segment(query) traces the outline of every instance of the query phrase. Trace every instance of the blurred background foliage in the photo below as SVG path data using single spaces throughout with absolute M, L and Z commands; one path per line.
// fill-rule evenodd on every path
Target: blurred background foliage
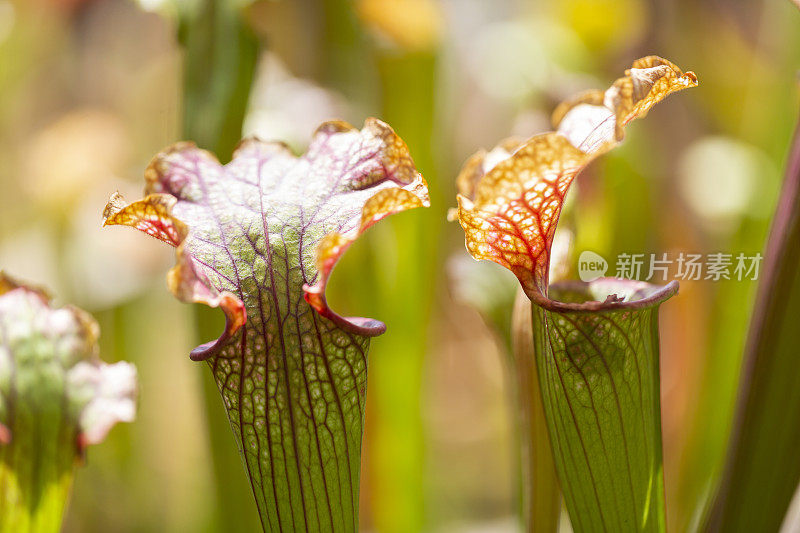
M 573 231 L 575 251 L 590 249 L 612 259 L 619 253 L 755 253 L 762 250 L 798 105 L 796 69 L 800 63 L 800 17 L 789 1 L 668 0 L 262 0 L 234 2 L 247 33 L 236 55 L 222 60 L 221 71 L 237 60 L 247 65 L 251 37 L 260 44 L 249 98 L 230 101 L 241 117 L 223 116 L 211 131 L 236 135 L 237 121 L 244 119 L 244 133 L 285 140 L 301 152 L 318 122 L 339 117 L 358 125 L 369 115 L 385 119 L 403 136 L 431 188 L 432 208 L 403 214 L 375 228 L 343 258 L 329 295 L 342 312 L 381 318 L 389 332 L 372 343 L 362 488 L 362 525 L 366 531 L 513 531 L 517 528 L 513 418 L 506 389 L 507 331 L 515 286 L 498 266 L 474 264 L 464 250 L 461 228 L 445 220 L 446 209 L 454 204 L 454 177 L 467 156 L 512 134 L 527 136 L 549 129 L 548 114 L 560 99 L 586 88 L 605 87 L 636 58 L 654 52 L 698 73 L 701 87 L 654 109 L 651 119 L 631 126 L 627 143 L 585 171 L 562 227 Z M 132 361 L 140 368 L 141 394 L 138 422 L 115 428 L 104 445 L 92 449 L 77 477 L 65 531 L 247 531 L 258 522 L 221 406 L 208 398 L 207 370 L 188 361 L 188 351 L 222 322 L 218 316 L 209 327 L 164 290 L 164 275 L 174 259 L 170 248 L 131 232 L 102 231 L 99 215 L 109 193 L 116 189 L 132 199 L 141 193 L 143 169 L 155 152 L 197 130 L 200 145 L 225 152 L 231 146 L 202 132 L 204 117 L 220 112 L 187 91 L 183 45 L 193 46 L 179 20 L 204 6 L 201 0 L 0 0 L 0 267 L 12 275 L 51 287 L 61 302 L 72 302 L 94 313 L 101 325 L 103 359 Z M 696 520 L 719 472 L 729 429 L 754 282 L 682 281 L 680 295 L 662 308 L 662 394 L 668 522 L 674 531 L 686 531 Z M 233 82 L 223 75 L 194 78 L 194 88 Z

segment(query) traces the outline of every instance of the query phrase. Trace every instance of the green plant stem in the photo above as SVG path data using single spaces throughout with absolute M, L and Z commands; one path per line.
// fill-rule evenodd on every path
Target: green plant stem
M 544 411 L 558 475 L 573 528 L 576 532 L 597 531 L 665 531 L 665 514 L 660 411 L 658 305 L 677 290 L 676 286 L 665 288 L 646 302 L 632 302 L 627 308 L 590 311 L 556 310 L 533 305 L 533 338 Z M 584 302 L 592 298 L 585 284 L 571 282 L 551 286 L 551 297 L 557 302 Z M 618 280 L 620 292 L 624 292 L 624 280 Z
M 242 134 L 242 129 L 258 59 L 259 43 L 242 19 L 241 11 L 229 0 L 203 0 L 198 12 L 184 14 L 179 25 L 179 39 L 184 48 L 183 105 L 182 136 L 213 152 L 224 161 L 229 159 Z M 258 528 L 258 516 L 250 488 L 241 469 L 242 459 L 232 444 L 230 425 L 224 412 L 216 384 L 210 376 L 203 376 L 202 383 L 218 505 L 216 510 L 217 520 L 222 527 L 237 531 L 251 531 Z M 217 310 L 198 305 L 193 308 L 198 344 L 216 337 L 223 328 L 223 321 Z
M 60 531 L 63 517 L 72 484 L 76 452 L 76 435 L 55 419 L 30 411 L 17 413 L 16 422 L 11 429 L 13 437 L 9 445 L 0 445 L 0 533 L 52 533 Z M 55 398 L 56 411 L 61 403 Z M 36 422 L 40 418 L 48 423 Z
M 555 467 L 546 423 L 534 353 L 531 302 L 520 288 L 514 304 L 512 319 L 512 337 L 513 371 L 511 384 L 514 389 L 519 439 L 521 517 L 525 531 L 540 533 L 554 533 L 558 530 L 561 507 L 561 493 Z
M 241 138 L 241 134 L 257 63 L 259 47 L 257 39 L 244 23 L 241 12 L 232 0 L 202 0 L 199 11 L 181 16 L 178 38 L 184 48 L 183 101 L 183 116 L 182 133 L 184 137 L 211 151 L 224 161 L 228 160 Z
M 379 315 L 387 324 L 391 333 L 375 344 L 370 376 L 371 404 L 375 409 L 369 455 L 373 460 L 370 480 L 373 496 L 373 525 L 382 532 L 411 532 L 422 530 L 424 518 L 424 430 L 421 401 L 423 364 L 429 347 L 430 315 L 435 300 L 440 219 L 443 215 L 435 177 L 435 164 L 432 148 L 434 127 L 436 55 L 432 52 L 379 51 L 376 57 L 381 85 L 382 115 L 408 144 L 416 164 L 429 183 L 432 207 L 408 217 L 397 217 L 379 229 L 391 235 L 374 234 L 372 244 L 376 293 L 372 298 L 380 302 Z M 392 243 L 399 252 L 392 252 L 379 244 L 378 240 Z
M 800 313 L 800 127 L 797 128 L 791 150 L 785 179 L 766 250 L 762 277 L 752 318 L 746 347 L 735 420 L 723 478 L 706 526 L 707 531 L 775 531 L 779 528 L 800 479 L 800 456 L 797 452 L 797 443 L 800 439 L 800 390 L 796 382 L 800 367 L 797 317 Z

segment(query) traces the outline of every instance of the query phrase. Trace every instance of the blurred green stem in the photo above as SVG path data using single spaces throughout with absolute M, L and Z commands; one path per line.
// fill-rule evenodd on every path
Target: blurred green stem
M 182 132 L 184 137 L 213 152 L 224 162 L 228 160 L 241 137 L 242 129 L 257 64 L 259 47 L 257 39 L 244 23 L 241 11 L 233 0 L 204 0 L 196 12 L 186 13 L 181 17 L 178 38 L 184 49 L 183 108 Z
M 430 316 L 435 294 L 440 222 L 443 216 L 441 196 L 434 174 L 435 162 L 432 148 L 434 127 L 436 55 L 434 51 L 409 51 L 396 48 L 389 49 L 372 46 L 359 21 L 353 4 L 345 0 L 320 0 L 320 6 L 324 11 L 324 84 L 340 91 L 351 101 L 371 110 L 378 100 L 379 118 L 389 123 L 406 142 L 417 167 L 428 182 L 432 207 L 409 216 L 395 217 L 372 229 L 364 236 L 370 245 L 350 251 L 351 260 L 356 255 L 371 267 L 358 270 L 358 279 L 348 283 L 350 300 L 373 310 L 374 314 L 387 323 L 389 334 L 374 343 L 370 366 L 365 449 L 363 525 L 382 532 L 413 532 L 422 530 L 424 518 L 424 443 L 421 395 L 424 357 L 429 347 Z
M 525 531 L 540 533 L 554 533 L 558 530 L 561 506 L 561 494 L 547 428 L 534 352 L 532 322 L 532 303 L 520 288 L 515 301 L 512 319 L 512 344 L 513 364 L 511 376 L 514 380 L 512 384 L 516 390 L 515 399 L 515 411 L 519 437 L 521 516 Z
M 797 317 L 800 312 L 800 125 L 794 137 L 785 179 L 766 250 L 763 271 L 748 338 L 740 383 L 736 417 L 722 482 L 707 524 L 707 531 L 776 531 L 780 527 L 800 478 L 800 456 L 797 452 L 797 443 L 800 439 L 800 392 L 796 380 L 799 371 Z
M 66 394 L 67 375 L 61 372 L 63 361 L 54 357 L 55 349 L 44 339 L 31 335 L 27 341 L 16 346 L 17 354 L 13 346 L 3 344 L 10 331 L 23 329 L 28 324 L 18 321 L 0 324 L 0 396 L 0 416 L 5 424 L 0 424 L 0 533 L 54 533 L 60 531 L 63 517 L 73 480 L 75 463 L 80 455 L 77 424 L 72 423 L 71 407 Z M 62 350 L 68 352 L 71 339 L 62 340 Z M 42 323 L 50 319 L 46 316 L 41 316 Z
M 9 445 L 0 445 L 0 533 L 54 533 L 60 531 L 64 512 L 72 484 L 76 450 L 76 435 L 60 423 L 44 424 L 36 423 L 27 417 L 37 416 L 34 412 L 18 413 L 18 421 L 12 429 L 13 439 Z
M 442 204 L 435 175 L 435 162 L 432 148 L 434 127 L 436 55 L 432 52 L 414 52 L 377 50 L 376 56 L 381 86 L 383 117 L 408 144 L 416 164 L 429 183 L 432 207 L 411 217 L 397 217 L 389 223 L 395 253 L 373 240 L 375 267 L 369 270 L 375 275 L 375 294 L 371 297 L 380 304 L 380 317 L 389 325 L 391 333 L 374 346 L 373 364 L 370 368 L 371 399 L 376 415 L 373 419 L 373 437 L 368 443 L 373 460 L 370 483 L 372 490 L 374 527 L 381 532 L 410 532 L 422 530 L 424 516 L 423 455 L 424 439 L 421 398 L 423 363 L 429 344 L 430 317 L 436 294 L 436 282 L 442 210 Z
M 213 152 L 224 162 L 228 160 L 240 139 L 258 58 L 259 44 L 255 36 L 246 26 L 240 9 L 230 0 L 204 0 L 195 12 L 182 14 L 179 27 L 179 39 L 184 49 L 183 108 L 182 136 Z M 234 531 L 252 531 L 258 529 L 257 512 L 246 477 L 242 469 L 242 461 L 232 443 L 229 423 L 223 409 L 219 393 L 212 377 L 206 374 L 203 378 L 204 402 L 217 491 L 217 519 L 222 528 Z M 217 337 L 224 321 L 217 310 L 197 305 L 194 309 L 198 344 Z

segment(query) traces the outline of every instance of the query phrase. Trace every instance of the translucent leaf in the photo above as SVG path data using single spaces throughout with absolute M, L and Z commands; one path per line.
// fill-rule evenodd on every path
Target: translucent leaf
M 519 279 L 526 293 L 534 302 L 546 303 L 550 252 L 559 215 L 569 188 L 576 175 L 594 159 L 612 148 L 622 140 L 625 126 L 671 93 L 698 84 L 693 72 L 684 73 L 669 61 L 651 55 L 636 61 L 631 68 L 606 91 L 591 91 L 559 105 L 552 117 L 558 131 L 537 135 L 524 142 L 514 139 L 505 141 L 491 152 L 478 152 L 466 163 L 457 180 L 459 191 L 457 217 L 465 231 L 467 247 L 475 259 L 488 259 L 510 269 Z
M 342 317 L 328 307 L 324 289 L 337 259 L 365 229 L 389 214 L 429 204 L 426 186 L 401 139 L 384 123 L 370 118 L 361 131 L 341 122 L 327 122 L 317 130 L 306 154 L 296 158 L 285 145 L 252 139 L 242 141 L 229 164 L 222 166 L 213 155 L 187 143 L 179 144 L 158 155 L 146 170 L 146 198 L 127 205 L 115 194 L 105 209 L 105 223 L 130 225 L 177 247 L 177 264 L 168 275 L 169 288 L 179 299 L 222 308 L 227 319 L 222 336 L 191 351 L 192 360 L 206 360 L 214 374 L 247 468 L 265 529 L 351 531 L 357 528 L 360 454 L 365 402 L 368 338 L 382 333 L 386 327 L 375 319 Z
M 640 59 L 606 91 L 590 91 L 560 105 L 552 115 L 557 131 L 538 135 L 526 141 L 507 140 L 490 152 L 479 152 L 468 161 L 458 179 L 459 195 L 456 215 L 465 232 L 467 248 L 476 259 L 490 259 L 515 273 L 533 304 L 533 346 L 540 389 L 556 467 L 574 529 L 578 531 L 664 531 L 664 510 L 659 397 L 657 306 L 677 291 L 676 282 L 661 288 L 638 282 L 603 278 L 587 283 L 565 282 L 549 287 L 551 251 L 558 220 L 573 178 L 595 158 L 617 145 L 623 139 L 625 126 L 673 92 L 697 85 L 696 76 L 659 57 L 651 56 Z M 544 507 L 539 525 L 533 511 L 531 527 L 554 523 Z M 519 372 L 526 371 L 519 352 Z

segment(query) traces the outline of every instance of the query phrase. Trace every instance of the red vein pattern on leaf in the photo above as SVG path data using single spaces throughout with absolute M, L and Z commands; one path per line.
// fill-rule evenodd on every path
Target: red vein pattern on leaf
M 660 287 L 637 281 L 603 278 L 588 282 L 562 282 L 549 285 L 550 252 L 560 212 L 572 181 L 583 168 L 622 140 L 625 126 L 672 92 L 697 85 L 696 76 L 659 57 L 652 56 L 640 59 L 606 91 L 590 91 L 557 107 L 552 118 L 557 131 L 538 135 L 526 141 L 507 140 L 490 152 L 479 152 L 467 161 L 458 178 L 458 218 L 465 232 L 467 248 L 476 259 L 488 259 L 508 268 L 517 276 L 532 305 L 532 352 L 556 469 L 575 531 L 665 531 L 659 398 L 658 305 L 678 291 L 676 281 Z
M 509 269 L 517 276 L 530 299 L 546 307 L 559 305 L 547 297 L 550 251 L 558 219 L 570 185 L 579 172 L 593 160 L 618 144 L 624 136 L 624 126 L 636 118 L 645 115 L 650 108 L 673 92 L 697 85 L 696 76 L 691 72 L 684 73 L 675 65 L 661 58 L 650 56 L 636 61 L 631 68 L 606 91 L 590 91 L 560 105 L 552 116 L 558 131 L 537 135 L 524 142 L 506 141 L 489 153 L 479 152 L 469 160 L 458 177 L 459 190 L 457 216 L 465 232 L 467 248 L 476 259 L 489 259 Z
M 369 118 L 361 131 L 341 122 L 326 122 L 316 132 L 305 155 L 296 158 L 284 144 L 250 139 L 242 141 L 229 164 L 222 166 L 213 155 L 183 142 L 156 156 L 146 172 L 146 199 L 128 205 L 114 195 L 105 211 L 106 224 L 126 224 L 167 241 L 177 234 L 177 263 L 168 276 L 169 287 L 180 300 L 223 308 L 227 326 L 218 340 L 194 349 L 191 358 L 208 360 L 223 397 L 229 417 L 246 462 L 264 526 L 271 530 L 316 530 L 353 531 L 357 526 L 358 482 L 369 337 L 383 333 L 385 326 L 374 319 L 342 317 L 328 307 L 324 290 L 337 259 L 362 232 L 386 215 L 429 204 L 426 185 L 413 163 L 405 144 L 385 123 Z

